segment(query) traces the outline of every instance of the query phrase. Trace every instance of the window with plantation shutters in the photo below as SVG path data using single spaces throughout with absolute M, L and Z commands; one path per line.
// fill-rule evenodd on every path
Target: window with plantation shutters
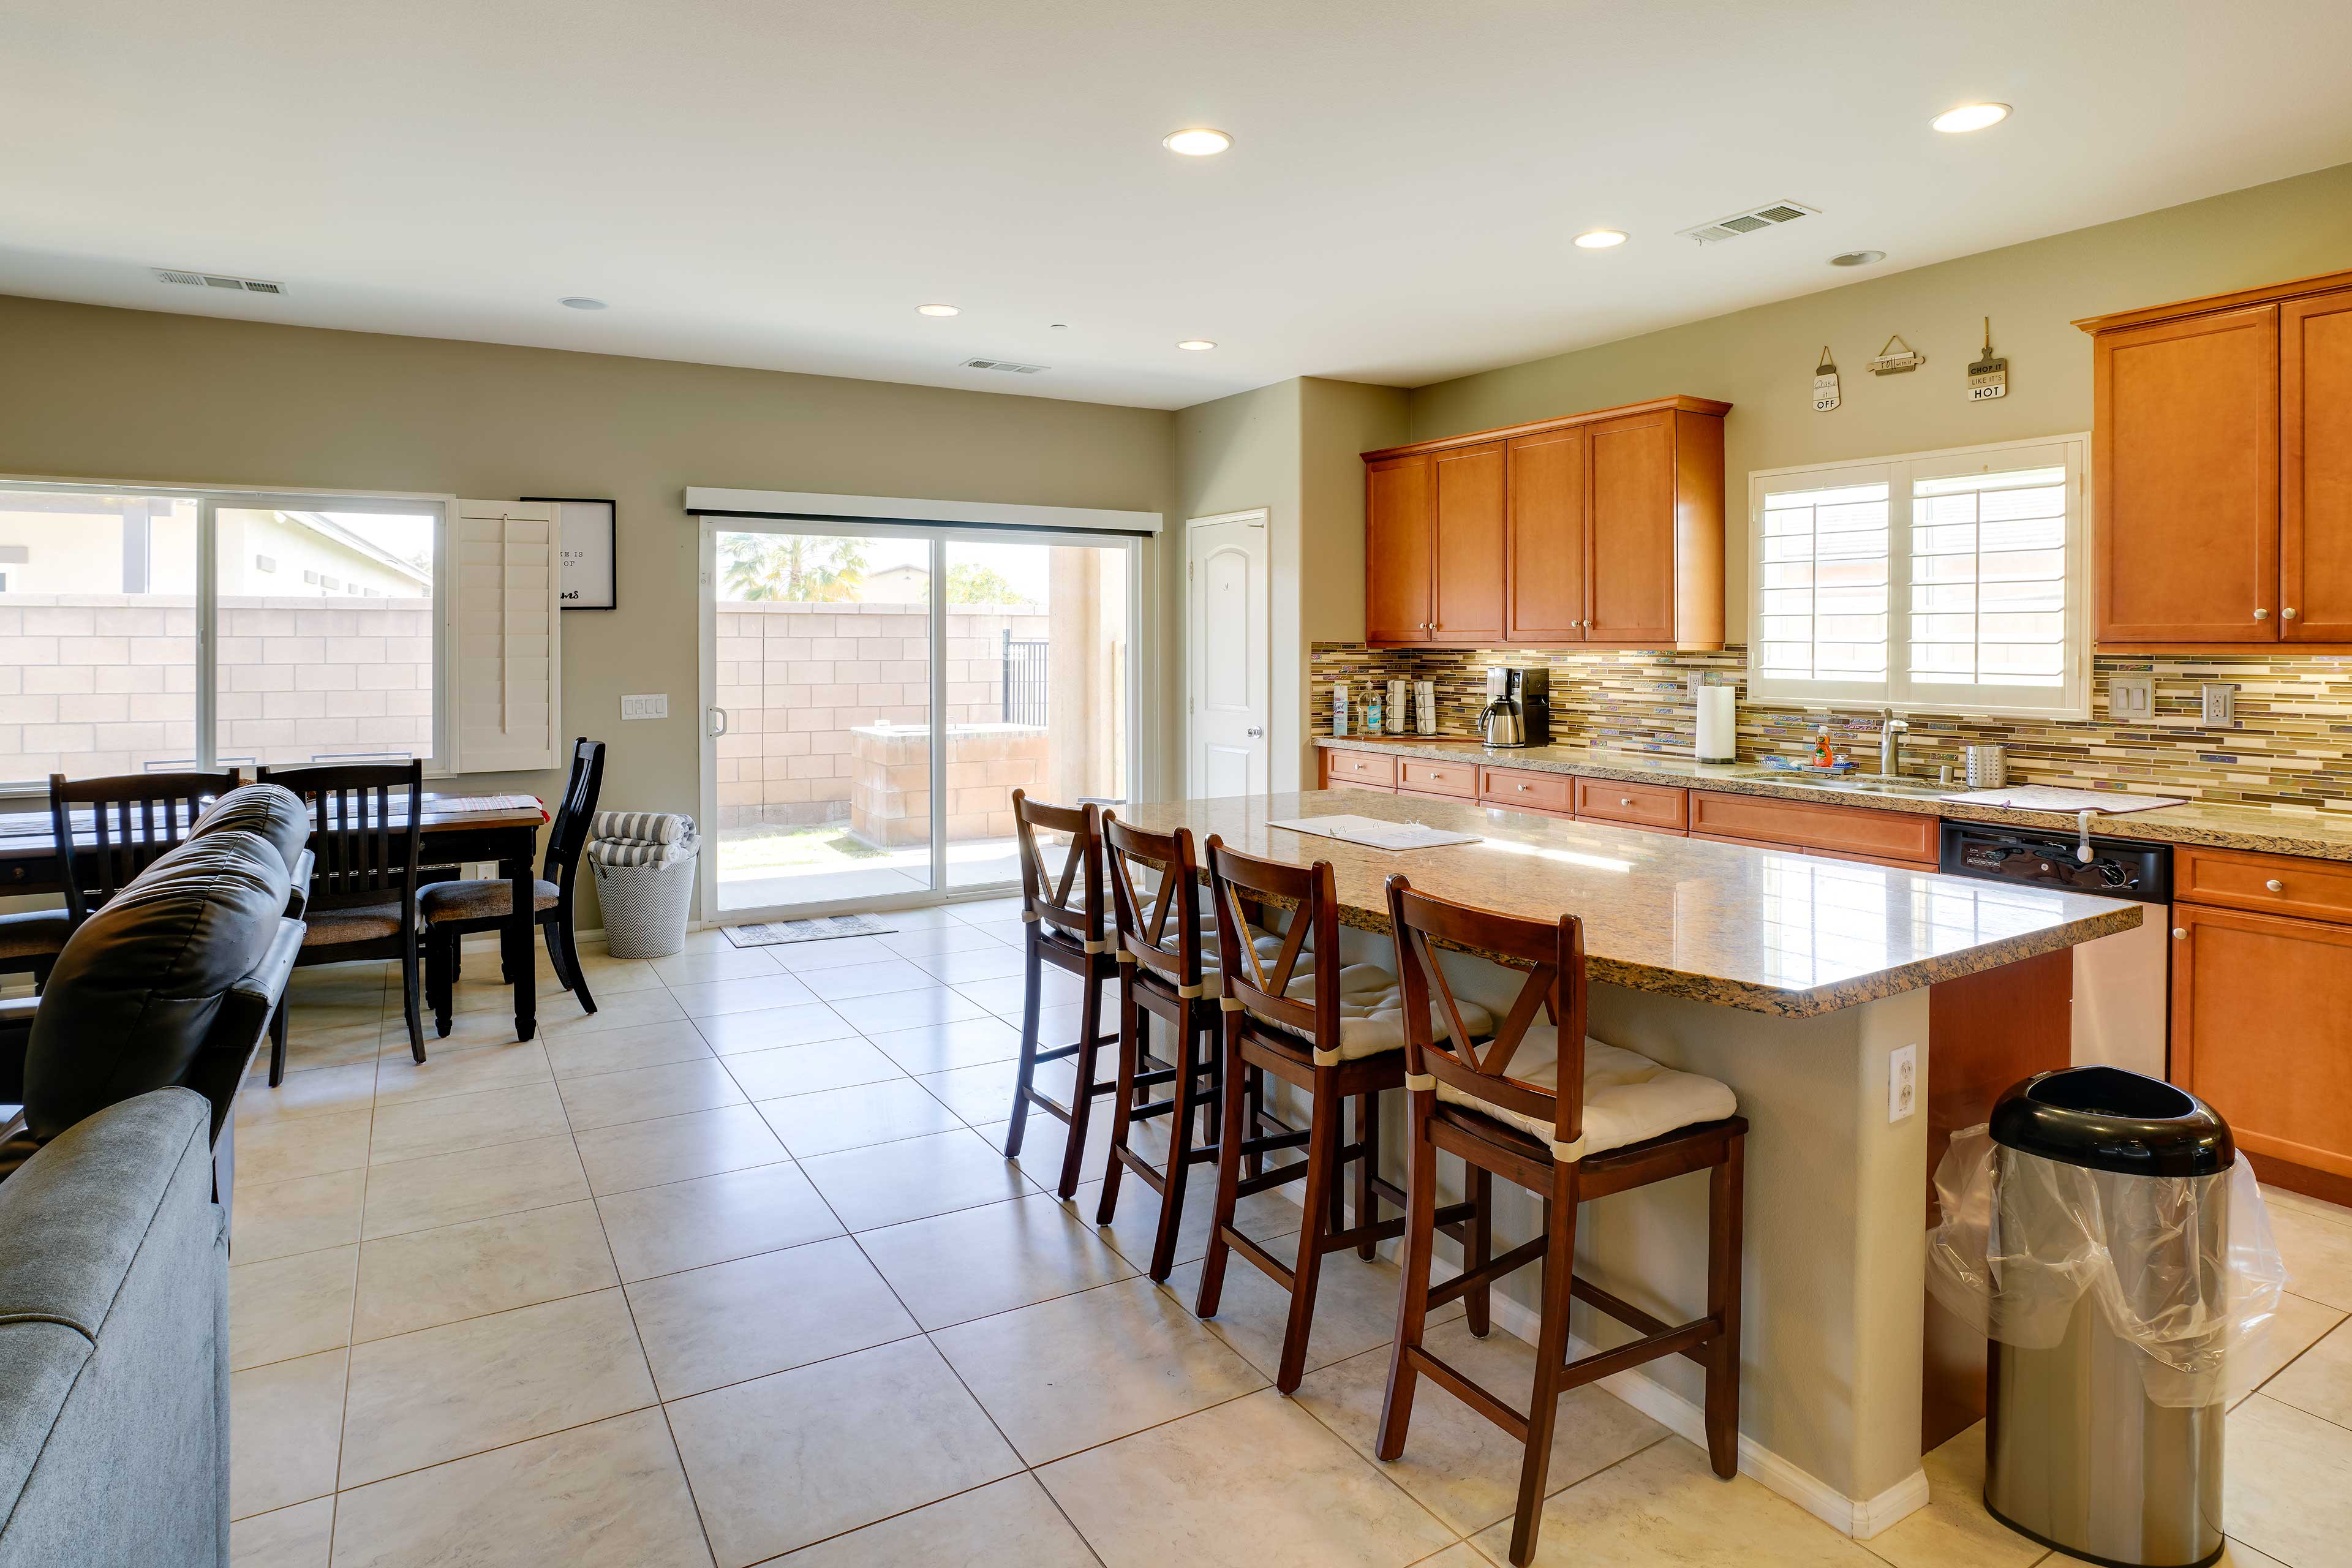
M 2081 719 L 2088 716 L 2089 633 L 2084 489 L 2086 437 L 1924 453 L 1888 461 L 1759 472 L 1751 477 L 1751 695 L 1758 700 L 1818 704 L 1864 703 L 1916 711 Z
M 452 772 L 467 773 L 548 770 L 560 765 L 559 531 L 554 503 L 461 500 L 457 504 L 448 532 L 452 658 L 448 688 L 451 713 Z

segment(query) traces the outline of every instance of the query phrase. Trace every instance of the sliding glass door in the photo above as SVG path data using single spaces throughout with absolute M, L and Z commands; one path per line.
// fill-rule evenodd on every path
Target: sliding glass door
M 1017 886 L 1009 795 L 1016 787 L 1054 801 L 1123 799 L 1135 766 L 1136 544 L 1128 538 L 990 530 L 705 518 L 705 813 L 711 827 L 705 880 L 705 918 L 736 920 L 782 913 L 894 907 Z

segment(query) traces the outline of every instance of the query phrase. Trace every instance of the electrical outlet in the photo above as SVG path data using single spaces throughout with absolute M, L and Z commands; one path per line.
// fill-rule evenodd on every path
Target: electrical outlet
M 2155 678 L 2151 675 L 2111 677 L 2107 684 L 2108 712 L 2112 722 L 2148 723 L 2154 720 Z
M 665 719 L 668 716 L 667 699 L 666 692 L 661 694 L 625 695 L 621 698 L 621 718 L 625 721 Z
M 1914 1042 L 1891 1052 L 1889 1062 L 1888 1110 L 1890 1123 L 1900 1122 L 1915 1111 L 1917 1095 L 1916 1046 Z
M 2207 728 L 2234 725 L 2234 693 L 2238 688 L 2233 684 L 2222 682 L 2205 682 L 2200 687 L 2201 707 L 2201 721 Z

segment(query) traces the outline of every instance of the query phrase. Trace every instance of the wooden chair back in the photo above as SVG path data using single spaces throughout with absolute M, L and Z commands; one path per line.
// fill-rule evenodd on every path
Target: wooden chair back
M 70 780 L 54 773 L 49 780 L 50 811 L 69 922 L 76 927 L 163 854 L 180 845 L 206 805 L 242 784 L 242 773 L 235 769 L 217 772 L 176 772 Z M 72 819 L 80 807 L 89 812 L 91 842 L 79 843 Z
M 358 763 L 257 770 L 258 782 L 278 784 L 300 798 L 312 816 L 314 858 L 311 905 L 321 910 L 382 904 L 397 895 L 413 928 L 423 813 L 422 761 L 401 763 Z
M 1335 877 L 1332 863 L 1318 860 L 1307 868 L 1260 858 L 1230 848 L 1213 834 L 1205 844 L 1225 998 L 1240 1003 L 1247 1029 L 1265 1019 L 1310 1035 L 1319 1049 L 1336 1049 L 1339 1039 L 1339 936 Z M 1310 1002 L 1287 995 L 1288 988 L 1300 977 L 1319 967 L 1328 974 Z M 1278 933 L 1250 920 L 1251 909 L 1286 908 L 1291 912 L 1287 929 Z M 1270 959 L 1258 949 L 1260 937 L 1273 937 L 1276 950 Z
M 1100 822 L 1119 954 L 1185 997 L 1200 996 L 1205 963 L 1198 861 L 1192 833 L 1185 827 L 1163 834 L 1136 827 L 1106 812 Z
M 1415 891 L 1403 874 L 1395 874 L 1386 883 L 1406 1035 L 1407 1072 L 1434 1078 L 1490 1105 L 1532 1117 L 1553 1117 L 1558 1142 L 1573 1145 L 1581 1136 L 1582 1087 L 1588 996 L 1581 921 L 1567 914 L 1553 922 L 1527 920 Z M 1465 951 L 1525 973 L 1519 993 L 1490 1038 L 1479 1044 L 1465 1026 L 1454 993 L 1436 957 L 1443 947 Z M 1557 1092 L 1512 1077 L 1507 1070 L 1528 1032 L 1548 1008 L 1558 1023 Z M 1435 1038 L 1440 1023 L 1450 1038 L 1442 1046 Z
M 1057 938 L 1093 954 L 1106 951 L 1104 915 L 1102 844 L 1099 808 L 1091 803 L 1081 807 L 1057 806 L 1029 799 L 1023 790 L 1012 791 L 1018 854 L 1023 876 L 1025 919 L 1041 926 L 1041 936 Z M 1066 835 L 1066 843 L 1050 846 L 1065 851 L 1058 873 L 1050 871 L 1041 835 Z
M 589 837 L 599 800 L 605 757 L 605 743 L 583 737 L 575 740 L 572 763 L 564 792 L 551 824 L 542 863 L 541 877 L 568 893 L 572 889 L 579 862 Z

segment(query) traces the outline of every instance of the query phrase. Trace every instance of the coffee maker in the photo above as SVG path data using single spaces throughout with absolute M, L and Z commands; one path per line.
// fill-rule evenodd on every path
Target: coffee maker
M 1486 703 L 1476 721 L 1483 742 L 1489 748 L 1514 748 L 1550 744 L 1550 710 L 1548 666 L 1496 666 L 1486 667 Z

